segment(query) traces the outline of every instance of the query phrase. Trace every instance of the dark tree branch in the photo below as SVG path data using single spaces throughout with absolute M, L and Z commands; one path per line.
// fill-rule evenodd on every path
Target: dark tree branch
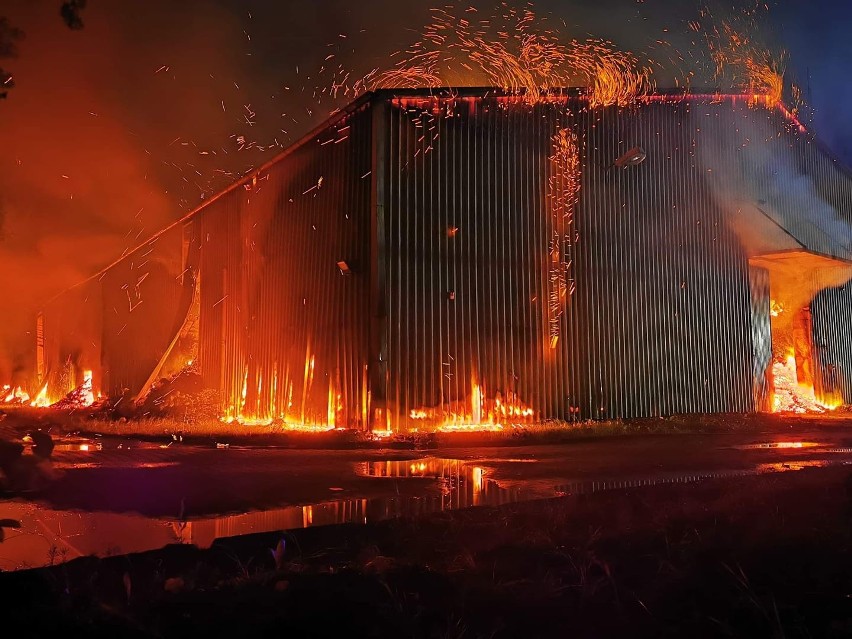
M 75 30 L 82 29 L 84 25 L 80 13 L 86 7 L 86 0 L 70 0 L 63 3 L 60 10 L 60 14 L 68 27 Z
M 17 57 L 17 41 L 21 39 L 24 35 L 23 31 L 13 26 L 6 17 L 0 17 L 0 58 L 6 58 Z
M 12 58 L 17 57 L 17 41 L 24 37 L 24 32 L 12 25 L 6 17 L 0 17 L 0 58 Z M 63 20 L 68 27 L 75 30 L 82 29 L 84 25 L 80 13 L 86 7 L 86 0 L 69 0 L 61 4 L 60 13 Z M 12 74 L 0 67 L 0 99 L 7 98 L 8 90 L 14 87 L 14 83 Z

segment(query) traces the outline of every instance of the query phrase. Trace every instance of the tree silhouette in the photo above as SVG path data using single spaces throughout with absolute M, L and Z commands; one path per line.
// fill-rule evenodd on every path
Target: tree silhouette
M 0 59 L 18 57 L 17 42 L 24 37 L 24 32 L 10 23 L 6 17 L 0 16 Z M 82 29 L 84 25 L 80 13 L 85 8 L 87 0 L 70 0 L 62 3 L 59 13 L 65 23 L 70 29 L 77 30 Z M 7 99 L 8 91 L 14 87 L 13 75 L 8 71 L 0 67 L 0 99 Z
M 17 41 L 21 39 L 24 35 L 22 31 L 14 26 L 4 17 L 0 17 L 0 59 L 5 58 L 13 58 L 17 56 Z M 0 98 L 6 98 L 9 89 L 14 88 L 14 83 L 12 74 L 0 67 Z

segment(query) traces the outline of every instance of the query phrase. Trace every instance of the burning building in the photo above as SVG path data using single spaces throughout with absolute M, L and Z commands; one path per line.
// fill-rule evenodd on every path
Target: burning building
M 593 106 L 583 91 L 558 91 L 532 101 L 497 90 L 383 90 L 366 94 L 266 164 L 87 280 L 47 302 L 38 320 L 38 386 L 57 398 L 80 386 L 87 370 L 95 390 L 112 399 L 141 400 L 155 382 L 192 366 L 204 387 L 218 393 L 223 418 L 249 423 L 279 421 L 299 427 L 349 427 L 379 430 L 492 428 L 531 422 L 822 407 L 852 401 L 852 250 L 852 178 L 783 107 L 759 96 L 655 93 L 626 106 Z

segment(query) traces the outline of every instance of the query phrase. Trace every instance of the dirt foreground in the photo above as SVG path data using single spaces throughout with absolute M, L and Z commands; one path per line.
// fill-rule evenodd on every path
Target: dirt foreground
M 852 467 L 837 466 L 792 472 L 642 488 L 459 511 L 364 525 L 340 525 L 222 540 L 205 552 L 189 545 L 109 559 L 84 558 L 56 567 L 0 575 L 4 626 L 22 628 L 21 636 L 100 636 L 501 637 L 847 637 L 852 635 Z

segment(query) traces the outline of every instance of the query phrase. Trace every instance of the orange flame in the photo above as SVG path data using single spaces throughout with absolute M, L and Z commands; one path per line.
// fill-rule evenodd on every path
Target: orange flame
M 466 401 L 448 405 L 440 409 L 420 408 L 412 409 L 408 415 L 411 420 L 420 422 L 429 427 L 442 432 L 459 432 L 500 431 L 507 425 L 516 425 L 534 422 L 536 416 L 535 411 L 523 403 L 512 391 L 505 394 L 496 393 L 493 398 L 489 398 L 483 386 L 478 380 L 475 374 L 471 374 L 471 394 Z
M 773 362 L 772 371 L 774 383 L 773 396 L 773 412 L 789 412 L 802 414 L 811 412 L 820 413 L 836 409 L 838 405 L 833 405 L 820 402 L 816 399 L 814 387 L 811 385 L 799 383 L 795 356 L 791 351 L 785 359 L 779 359 Z

